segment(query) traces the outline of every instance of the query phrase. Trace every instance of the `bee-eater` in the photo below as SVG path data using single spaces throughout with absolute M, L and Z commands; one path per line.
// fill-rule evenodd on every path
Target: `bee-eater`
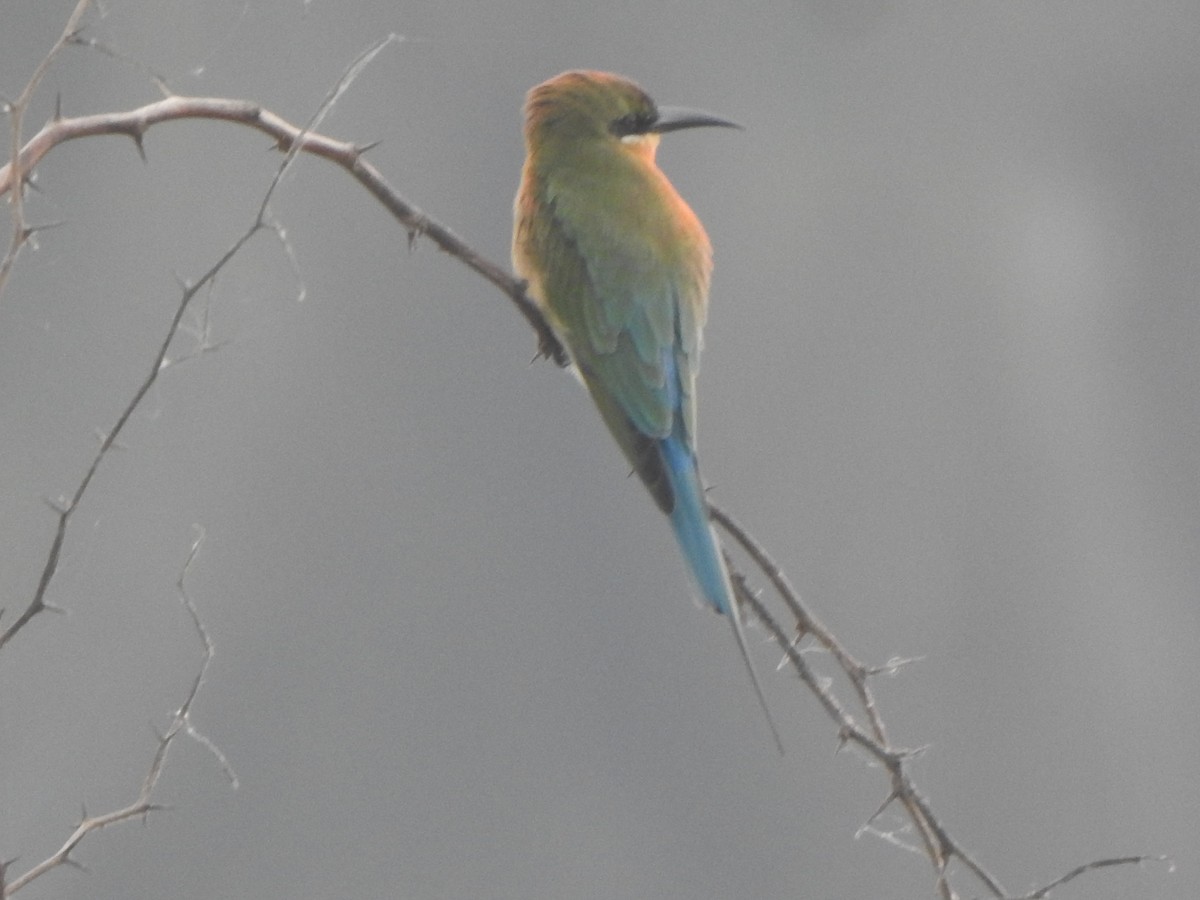
M 710 242 L 700 221 L 655 163 L 655 154 L 662 133 L 701 126 L 739 127 L 733 122 L 691 109 L 659 107 L 636 83 L 611 73 L 569 70 L 533 88 L 526 97 L 524 130 L 526 157 L 514 211 L 513 262 L 529 293 L 567 350 L 576 371 L 616 441 L 662 511 L 668 516 L 688 567 L 705 602 L 729 618 L 757 697 L 779 742 L 749 656 L 727 568 L 710 521 L 696 454 L 696 382 L 712 264 Z

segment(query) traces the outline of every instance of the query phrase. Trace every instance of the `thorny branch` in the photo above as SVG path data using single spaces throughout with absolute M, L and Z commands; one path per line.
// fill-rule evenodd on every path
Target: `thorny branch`
M 143 137 L 148 128 L 164 122 L 194 119 L 216 119 L 251 127 L 269 135 L 290 158 L 301 152 L 325 158 L 346 170 L 405 227 L 410 243 L 422 235 L 486 279 L 508 296 L 538 335 L 539 353 L 564 366 L 567 361 L 565 351 L 536 307 L 525 294 L 523 283 L 504 268 L 481 255 L 449 229 L 406 200 L 363 155 L 371 147 L 340 141 L 297 126 L 253 102 L 238 99 L 171 96 L 129 111 L 70 118 L 56 117 L 31 138 L 9 164 L 0 168 L 0 197 L 12 189 L 16 174 L 30 172 L 55 146 L 72 140 L 103 135 L 123 135 L 133 140 L 141 152 Z
M 936 890 L 946 900 L 959 897 L 950 882 L 950 863 L 957 859 L 998 900 L 1035 900 L 1048 896 L 1050 891 L 1087 872 L 1116 865 L 1127 865 L 1153 861 L 1168 862 L 1167 857 L 1143 855 L 1100 859 L 1077 867 L 1067 874 L 1019 898 L 1010 897 L 998 881 L 946 828 L 914 783 L 907 764 L 921 751 L 892 746 L 869 681 L 876 675 L 893 672 L 911 660 L 893 660 L 883 667 L 869 668 L 854 658 L 803 602 L 799 594 L 763 546 L 727 512 L 709 500 L 710 517 L 732 538 L 769 582 L 794 623 L 790 636 L 757 594 L 749 588 L 746 578 L 726 556 L 739 601 L 750 609 L 785 655 L 785 662 L 816 697 L 825 711 L 837 726 L 840 744 L 853 743 L 873 758 L 889 775 L 890 789 L 881 805 L 861 828 L 907 847 L 897 837 L 877 831 L 872 823 L 894 801 L 903 806 L 921 841 L 921 852 L 932 862 L 936 875 Z M 832 657 L 851 685 L 868 724 L 865 730 L 856 720 L 853 712 L 838 697 L 831 682 L 817 676 L 804 657 L 799 645 L 807 637 Z
M 90 0 L 79 0 L 62 33 L 37 67 L 17 99 L 6 104 L 10 122 L 9 176 L 12 181 L 23 186 L 30 168 L 21 163 L 21 149 L 23 117 L 29 103 L 56 56 L 70 41 L 79 28 L 83 17 L 90 4 Z M 21 248 L 35 233 L 25 222 L 23 206 L 23 190 L 13 192 L 11 203 L 12 207 L 13 232 L 8 249 L 0 263 L 0 295 L 2 293 L 12 267 Z M 5 192 L 0 189 L 0 197 Z
M 10 882 L 0 881 L 0 897 L 9 897 L 31 882 L 55 868 L 66 865 L 79 865 L 71 855 L 89 834 L 119 823 L 148 816 L 165 808 L 154 800 L 154 794 L 165 768 L 170 749 L 180 735 L 187 735 L 212 752 L 233 786 L 237 787 L 237 779 L 227 759 L 215 744 L 195 728 L 191 720 L 191 710 L 198 696 L 214 654 L 212 641 L 186 589 L 185 581 L 204 539 L 201 531 L 194 541 L 180 572 L 176 585 L 179 599 L 186 611 L 203 649 L 201 665 L 182 704 L 175 713 L 167 730 L 158 738 L 157 745 L 137 797 L 126 806 L 100 815 L 88 816 L 85 810 L 79 823 L 61 847 L 53 854 Z M 5 871 L 0 867 L 0 879 Z
M 59 510 L 59 523 L 33 601 L 0 637 L 0 648 L 35 615 L 47 608 L 44 593 L 54 574 L 70 517 L 124 425 L 168 363 L 167 350 L 192 299 L 260 229 L 275 228 L 267 207 L 286 169 L 300 152 L 319 156 L 343 168 L 386 208 L 406 230 L 410 242 L 423 235 L 505 293 L 536 332 L 539 354 L 565 366 L 567 355 L 546 321 L 525 294 L 524 285 L 503 267 L 483 257 L 450 230 L 401 196 L 364 156 L 370 148 L 319 134 L 314 130 L 339 95 L 384 46 L 400 39 L 393 34 L 355 61 L 309 123 L 301 128 L 255 103 L 243 100 L 167 94 L 162 100 L 132 110 L 69 118 L 57 115 L 23 146 L 20 142 L 20 113 L 53 55 L 72 39 L 88 0 L 81 0 L 63 35 L 9 113 L 14 122 L 10 162 L 0 170 L 0 193 L 13 192 L 14 237 L 0 268 L 0 293 L 17 252 L 33 232 L 23 220 L 18 186 L 56 146 L 75 139 L 115 134 L 132 139 L 141 154 L 145 132 L 163 122 L 211 118 L 254 128 L 270 136 L 286 156 L 269 187 L 254 223 L 197 282 L 186 288 L 151 371 L 104 440 L 74 495 Z M 937 893 L 946 900 L 960 896 L 950 884 L 950 865 L 956 860 L 970 871 L 993 898 L 1009 898 L 998 881 L 951 835 L 914 783 L 907 763 L 918 751 L 893 747 L 871 688 L 871 677 L 900 668 L 905 659 L 875 669 L 860 663 L 812 613 L 764 548 L 725 511 L 710 504 L 711 515 L 768 581 L 794 624 L 786 630 L 741 573 L 734 570 L 735 586 L 742 604 L 751 610 L 785 654 L 785 662 L 805 684 L 837 727 L 838 741 L 860 747 L 889 774 L 889 790 L 883 803 L 862 828 L 898 842 L 898 838 L 875 830 L 872 822 L 893 802 L 904 809 L 935 872 Z M 170 743 L 181 731 L 196 737 L 216 752 L 228 772 L 223 756 L 192 729 L 188 714 L 212 655 L 211 644 L 185 591 L 181 574 L 179 592 L 206 647 L 205 661 L 188 697 L 162 739 L 138 800 L 124 809 L 99 817 L 85 818 L 59 852 L 7 886 L 6 896 L 49 868 L 71 862 L 70 853 L 88 832 L 157 810 L 149 796 L 162 771 Z M 837 696 L 830 681 L 814 673 L 799 646 L 806 638 L 832 657 L 853 688 L 857 713 Z M 1097 860 L 1080 866 L 1019 899 L 1036 900 L 1085 873 L 1109 866 L 1135 864 L 1163 857 L 1133 856 Z M 185 574 L 199 545 L 198 540 L 183 570 Z
M 296 141 L 286 154 L 266 190 L 253 222 L 194 284 L 182 286 L 181 297 L 148 372 L 107 433 L 71 497 L 59 506 L 57 528 L 32 600 L 12 624 L 0 634 L 0 650 L 36 615 L 50 608 L 44 597 L 55 574 L 70 522 L 100 466 L 117 443 L 119 435 L 163 371 L 174 362 L 167 354 L 180 330 L 185 314 L 198 294 L 212 284 L 218 273 L 262 229 L 280 230 L 270 217 L 269 203 L 283 177 L 292 164 L 308 131 L 324 117 L 345 89 L 377 53 L 391 41 L 391 37 L 363 54 L 345 73 L 319 107 L 309 124 L 296 133 Z M 170 748 L 180 734 L 186 734 L 213 753 L 235 788 L 238 779 L 218 746 L 194 727 L 190 714 L 214 655 L 214 646 L 184 583 L 203 541 L 202 531 L 194 542 L 177 580 L 177 593 L 205 650 L 201 665 L 184 702 L 161 737 L 137 798 L 126 807 L 96 816 L 84 815 L 61 849 L 11 882 L 7 879 L 8 864 L 0 864 L 0 898 L 7 897 L 55 867 L 76 863 L 71 854 L 89 834 L 112 825 L 147 815 L 163 808 L 153 801 L 153 794 L 163 774 Z M 10 179 L 7 186 L 24 185 L 23 173 L 31 170 L 20 165 L 21 153 L 15 153 L 6 170 Z M 202 331 L 196 355 L 212 350 L 206 330 Z M 87 3 L 81 3 L 76 12 L 80 13 Z M 15 230 L 26 231 L 22 225 Z
M 322 103 L 310 122 L 301 128 L 287 124 L 285 131 L 278 132 L 280 147 L 286 154 L 268 186 L 253 222 L 195 282 L 184 286 L 174 314 L 146 375 L 109 430 L 104 434 L 89 466 L 73 494 L 56 506 L 59 522 L 32 599 L 22 612 L 0 635 L 0 650 L 36 615 L 51 608 L 44 598 L 56 571 L 69 524 L 101 464 L 107 457 L 133 414 L 170 363 L 168 353 L 196 296 L 208 288 L 233 257 L 262 229 L 281 232 L 270 215 L 269 204 L 283 178 L 298 154 L 308 146 L 313 125 L 321 120 L 362 68 L 394 38 L 389 37 L 366 52 L 349 68 Z M 67 120 L 59 117 L 42 129 L 17 156 L 18 161 L 0 168 L 0 196 L 11 190 L 18 172 L 28 173 L 47 152 L 59 143 L 83 136 L 108 133 L 131 134 L 141 148 L 141 136 L 149 124 L 135 113 L 132 124 L 118 115 L 115 132 L 94 121 L 113 117 L 98 116 Z M 236 101 L 220 101 L 214 104 L 224 110 L 234 106 L 248 112 L 254 105 Z M 185 103 L 183 109 L 166 115 L 168 119 L 192 117 Z M 55 126 L 66 126 L 61 133 L 54 134 Z M 149 123 L 163 120 L 148 116 Z M 158 107 L 170 100 L 150 105 Z M 79 130 L 72 126 L 83 123 Z M 267 112 L 266 117 L 278 119 Z M 207 117 L 224 118 L 215 114 Z

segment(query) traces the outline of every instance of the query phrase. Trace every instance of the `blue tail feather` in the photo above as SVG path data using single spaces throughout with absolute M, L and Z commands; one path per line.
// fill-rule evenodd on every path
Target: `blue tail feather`
M 732 607 L 728 579 L 710 523 L 703 488 L 693 453 L 678 435 L 673 434 L 661 442 L 662 454 L 674 496 L 674 506 L 670 518 L 678 542 L 690 572 L 705 601 L 722 614 L 729 615 Z
M 731 584 L 714 531 L 709 521 L 708 509 L 694 454 L 677 427 L 674 433 L 660 442 L 661 453 L 673 494 L 674 504 L 670 517 L 673 529 L 690 572 L 704 599 L 719 612 L 729 619 L 743 661 L 779 752 L 783 753 L 782 741 L 772 718 L 751 661 L 743 630 L 740 615 L 733 600 Z

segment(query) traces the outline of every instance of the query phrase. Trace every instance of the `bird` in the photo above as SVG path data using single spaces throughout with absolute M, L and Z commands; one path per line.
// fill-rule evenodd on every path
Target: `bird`
M 514 206 L 513 265 L 528 294 L 566 351 L 572 369 L 588 391 L 610 433 L 660 509 L 668 517 L 688 569 L 703 600 L 729 620 L 743 661 L 777 747 L 783 747 L 752 663 L 727 565 L 711 523 L 696 451 L 696 384 L 712 267 L 712 247 L 702 223 L 655 162 L 662 134 L 699 127 L 741 128 L 737 123 L 699 110 L 657 105 L 636 82 L 609 72 L 572 69 L 531 88 L 524 104 L 525 158 Z

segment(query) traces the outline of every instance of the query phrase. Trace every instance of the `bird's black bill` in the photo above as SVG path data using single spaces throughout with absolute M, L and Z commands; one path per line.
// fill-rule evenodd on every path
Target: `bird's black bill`
M 695 127 L 723 127 L 739 129 L 744 127 L 737 123 L 700 110 L 685 107 L 669 106 L 659 106 L 658 111 L 658 117 L 648 130 L 655 133 L 663 133 Z

